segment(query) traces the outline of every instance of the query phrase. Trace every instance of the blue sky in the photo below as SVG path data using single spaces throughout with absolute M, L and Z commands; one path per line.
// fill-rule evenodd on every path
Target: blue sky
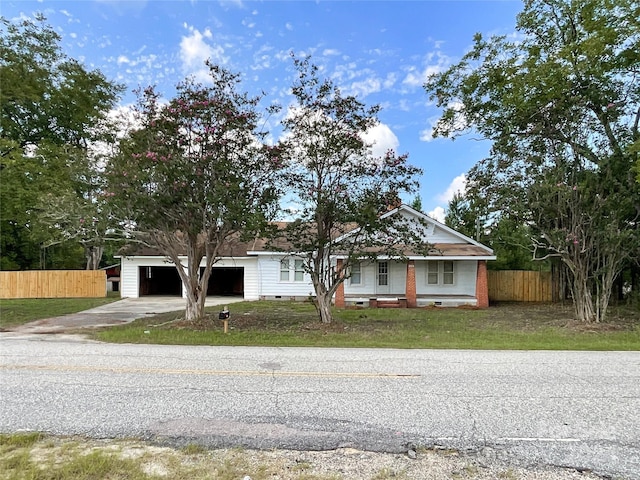
M 369 1 L 181 0 L 164 1 L 136 0 L 19 1 L 3 0 L 0 12 L 5 18 L 14 19 L 41 11 L 61 36 L 63 48 L 68 55 L 82 61 L 87 67 L 100 69 L 108 78 L 126 84 L 127 90 L 121 102 L 123 106 L 134 102 L 134 88 L 154 84 L 169 98 L 176 83 L 188 75 L 202 76 L 205 72 L 204 62 L 207 58 L 243 75 L 242 88 L 250 92 L 266 91 L 268 100 L 287 106 L 291 100 L 288 91 L 295 73 L 289 52 L 301 56 L 309 54 L 313 62 L 346 93 L 353 94 L 368 105 L 381 104 L 380 126 L 373 134 L 380 149 L 392 147 L 399 153 L 408 153 L 410 162 L 425 170 L 420 180 L 423 210 L 442 220 L 449 198 L 462 184 L 463 174 L 488 154 L 489 145 L 472 134 L 456 140 L 432 139 L 429 131 L 440 113 L 422 87 L 428 74 L 441 71 L 459 60 L 470 47 L 475 33 L 513 35 L 517 13 L 523 8 L 520 0 Z

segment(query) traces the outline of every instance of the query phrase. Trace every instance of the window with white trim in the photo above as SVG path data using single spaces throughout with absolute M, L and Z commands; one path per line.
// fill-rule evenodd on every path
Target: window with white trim
M 303 261 L 301 260 L 295 260 L 294 263 L 294 281 L 296 282 L 300 282 L 304 281 L 304 272 Z
M 289 259 L 282 259 L 280 262 L 280 281 L 283 282 L 287 282 L 289 281 L 289 277 L 290 263 Z
M 454 285 L 455 281 L 455 261 L 427 261 L 427 265 L 426 269 L 427 273 L 427 285 Z
M 293 259 L 295 260 L 287 258 L 280 260 L 280 282 L 304 282 L 304 265 L 303 260 L 299 259 Z
M 432 285 L 438 285 L 438 270 L 439 270 L 437 261 L 427 261 L 427 284 Z
M 350 284 L 353 285 L 360 285 L 362 280 L 361 273 L 361 264 L 359 263 L 355 263 L 351 266 L 350 271 Z
M 443 285 L 454 285 L 454 261 L 443 261 Z

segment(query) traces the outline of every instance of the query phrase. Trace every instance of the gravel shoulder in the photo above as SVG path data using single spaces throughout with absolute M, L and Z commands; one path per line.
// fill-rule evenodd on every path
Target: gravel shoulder
M 107 455 L 129 463 L 129 474 L 139 478 L 156 478 L 201 480 L 214 478 L 221 480 L 382 480 L 390 479 L 415 480 L 471 479 L 476 480 L 595 480 L 601 478 L 590 472 L 581 472 L 571 469 L 552 467 L 531 466 L 526 468 L 504 465 L 495 459 L 482 453 L 470 455 L 451 450 L 418 449 L 415 455 L 368 452 L 350 448 L 344 448 L 328 451 L 317 451 L 222 449 L 208 450 L 196 445 L 190 445 L 180 448 L 161 446 L 135 440 L 103 440 L 45 436 L 29 449 L 31 460 L 42 468 L 54 470 L 64 462 L 71 463 L 84 456 L 91 455 L 104 459 Z M 56 464 L 50 465 L 53 458 Z

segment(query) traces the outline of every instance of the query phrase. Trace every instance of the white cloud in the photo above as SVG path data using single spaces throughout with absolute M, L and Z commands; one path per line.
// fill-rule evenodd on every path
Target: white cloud
M 437 195 L 436 199 L 441 203 L 448 204 L 455 194 L 458 193 L 464 194 L 466 189 L 466 181 L 467 183 L 466 175 L 463 173 L 453 179 L 445 191 Z M 446 208 L 441 206 L 437 206 L 428 213 L 430 217 L 444 224 L 446 213 Z
M 394 72 L 387 74 L 387 76 L 383 83 L 383 88 L 388 89 L 392 88 L 395 83 L 397 79 L 397 76 Z
M 446 212 L 444 208 L 440 206 L 436 206 L 433 210 L 428 212 L 427 215 L 432 218 L 439 222 L 444 223 L 446 214 Z
M 294 30 L 293 29 L 293 25 L 290 23 L 288 22 L 285 24 L 285 28 L 290 31 Z
M 322 53 L 323 56 L 335 56 L 340 54 L 339 50 L 335 49 L 324 49 Z
M 467 183 L 466 175 L 463 173 L 454 178 L 444 193 L 439 194 L 437 198 L 439 202 L 448 203 L 453 197 L 457 193 L 464 194 L 466 189 L 466 181 Z
M 420 132 L 420 137 L 419 135 L 420 140 L 425 142 L 429 142 L 435 138 L 433 136 L 435 124 L 437 121 L 437 117 L 433 117 L 428 120 L 430 122 L 431 126 L 421 131 Z
M 379 92 L 381 89 L 381 81 L 376 78 L 368 78 L 361 81 L 354 82 L 349 86 L 348 91 L 351 95 L 358 97 L 365 97 L 370 94 Z
M 399 141 L 397 137 L 387 125 L 379 122 L 377 125 L 371 128 L 363 135 L 363 139 L 368 143 L 372 143 L 372 152 L 375 157 L 381 157 L 389 150 L 396 150 L 399 145 Z
M 183 64 L 183 70 L 195 76 L 197 80 L 203 81 L 209 78 L 208 70 L 205 66 L 205 61 L 210 60 L 214 63 L 223 64 L 227 63 L 228 58 L 224 56 L 224 49 L 220 44 L 211 45 L 205 41 L 214 38 L 211 31 L 208 27 L 202 32 L 195 28 L 184 23 L 184 27 L 189 30 L 190 34 L 182 37 L 180 44 L 180 51 Z
M 461 131 L 467 129 L 469 126 L 464 111 L 464 104 L 460 102 L 451 102 L 446 107 L 454 110 L 456 113 L 449 122 L 449 128 L 453 131 Z M 433 135 L 436 125 L 441 117 L 438 116 L 433 116 L 428 119 L 429 126 L 420 132 L 420 141 L 429 142 L 434 139 Z
M 117 59 L 117 64 L 120 65 L 125 64 L 129 64 L 130 62 L 130 60 L 124 55 L 120 55 Z
M 429 54 L 425 60 L 426 65 L 421 70 L 416 67 L 410 67 L 406 76 L 402 83 L 410 87 L 420 87 L 428 80 L 429 76 L 445 71 L 451 63 L 450 58 L 437 51 Z

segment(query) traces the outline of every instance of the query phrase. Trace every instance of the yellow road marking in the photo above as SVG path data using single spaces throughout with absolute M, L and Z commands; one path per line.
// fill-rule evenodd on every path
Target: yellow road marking
M 311 372 L 289 371 L 275 371 L 271 370 L 257 371 L 200 370 L 190 369 L 174 369 L 127 367 L 111 367 L 93 366 L 63 365 L 0 365 L 0 369 L 9 370 L 19 370 L 89 372 L 134 373 L 180 375 L 236 376 L 302 377 L 357 378 L 414 378 L 420 375 L 412 374 L 375 373 L 353 372 Z

